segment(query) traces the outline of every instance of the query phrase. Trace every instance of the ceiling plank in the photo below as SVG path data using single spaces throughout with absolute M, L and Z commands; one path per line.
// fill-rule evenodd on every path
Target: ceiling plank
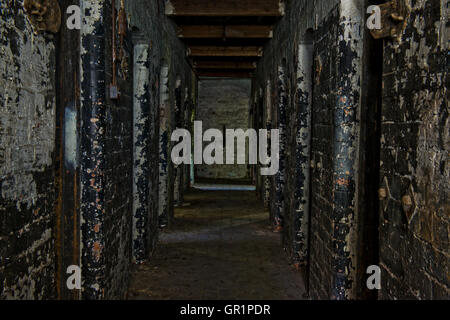
M 239 47 L 225 46 L 221 47 L 215 46 L 190 46 L 188 49 L 188 56 L 201 57 L 258 57 L 262 57 L 263 53 L 263 47 Z
M 272 27 L 263 25 L 229 25 L 225 26 L 215 25 L 186 25 L 178 27 L 178 35 L 180 38 L 191 39 L 220 39 L 224 38 L 235 39 L 241 38 L 260 39 L 269 39 L 273 37 Z
M 216 77 L 237 78 L 252 78 L 252 73 L 248 72 L 241 72 L 233 71 L 235 72 L 229 71 L 203 71 L 199 70 L 198 72 L 197 70 L 197 76 L 202 77 Z
M 237 17 L 248 16 L 263 16 L 280 17 L 284 15 L 284 3 L 280 0 L 213 0 L 167 0 L 165 10 L 167 16 L 175 16 L 186 17 L 190 16 L 221 17 L 228 17 L 233 16 Z
M 194 63 L 194 68 L 199 69 L 228 69 L 249 70 L 255 70 L 256 68 L 256 62 L 250 62 L 242 61 L 244 62 L 228 61 L 197 61 L 195 62 Z

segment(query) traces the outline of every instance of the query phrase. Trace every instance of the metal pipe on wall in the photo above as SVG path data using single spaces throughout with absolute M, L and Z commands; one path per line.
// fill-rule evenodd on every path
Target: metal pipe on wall
M 364 25 L 361 4 L 356 0 L 341 0 L 339 32 L 340 38 L 338 47 L 337 86 L 336 104 L 334 110 L 334 148 L 333 152 L 334 166 L 333 170 L 334 174 L 333 207 L 332 217 L 333 227 L 333 256 L 332 261 L 333 273 L 331 298 L 338 300 L 353 299 L 356 275 L 356 261 L 357 229 L 358 213 L 356 208 L 358 177 L 356 169 L 358 161 L 358 134 L 361 88 L 361 81 L 362 29 Z
M 82 24 L 80 34 L 81 55 L 80 60 L 81 88 L 81 157 L 80 161 L 81 183 L 81 257 L 83 288 L 82 295 L 83 299 L 101 299 L 105 297 L 104 281 L 105 273 L 105 267 L 103 250 L 105 245 L 104 235 L 105 197 L 105 149 L 106 115 L 105 64 L 106 34 L 105 19 L 110 11 L 110 2 L 106 0 L 91 1 L 87 0 L 81 0 Z

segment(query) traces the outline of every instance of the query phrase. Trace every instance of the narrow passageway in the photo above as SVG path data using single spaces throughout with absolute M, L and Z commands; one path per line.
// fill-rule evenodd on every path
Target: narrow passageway
M 302 299 L 305 292 L 304 284 L 298 271 L 289 265 L 285 254 L 280 248 L 280 235 L 271 231 L 267 213 L 252 191 L 206 191 L 196 189 L 185 195 L 186 206 L 175 209 L 175 219 L 171 228 L 160 233 L 160 242 L 153 258 L 148 262 L 137 267 L 132 279 L 128 295 L 129 299 L 244 299 L 288 299 L 293 300 Z
M 414 299 L 425 300 L 450 299 L 450 128 L 448 94 L 448 73 L 450 0 L 95 0 L 12 0 L 0 2 L 0 300 L 235 299 L 388 300 Z

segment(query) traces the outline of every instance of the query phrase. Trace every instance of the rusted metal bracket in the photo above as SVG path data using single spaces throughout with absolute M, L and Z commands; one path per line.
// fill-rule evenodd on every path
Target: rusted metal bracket
M 370 30 L 371 35 L 376 39 L 390 38 L 395 40 L 399 42 L 401 41 L 401 37 L 407 25 L 407 21 L 411 11 L 411 7 L 406 0 L 393 0 L 379 6 L 381 13 L 381 29 L 376 29 Z
M 24 8 L 31 23 L 36 33 L 40 31 L 46 31 L 56 33 L 59 31 L 61 23 L 61 10 L 59 4 L 57 0 L 24 0 Z

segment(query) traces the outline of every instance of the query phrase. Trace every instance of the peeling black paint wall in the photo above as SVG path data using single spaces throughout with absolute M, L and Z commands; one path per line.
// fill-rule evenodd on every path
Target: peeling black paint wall
M 55 248 L 54 237 L 55 170 L 55 111 L 56 107 L 55 94 L 55 48 L 53 36 L 48 34 L 33 35 L 34 31 L 23 10 L 22 1 L 2 1 L 0 7 L 0 191 L 0 299 L 47 299 L 55 297 Z
M 348 33 L 342 28 L 364 22 L 348 20 L 348 1 L 313 1 L 286 1 L 286 15 L 275 27 L 273 40 L 266 46 L 253 83 L 253 105 L 262 98 L 276 110 L 278 104 L 277 69 L 286 58 L 288 103 L 287 152 L 288 170 L 285 191 L 283 243 L 294 264 L 297 250 L 291 239 L 299 227 L 294 222 L 295 183 L 296 157 L 296 127 L 294 121 L 297 110 L 295 68 L 297 46 L 308 27 L 314 30 L 313 101 L 312 116 L 310 218 L 307 274 L 310 298 L 339 299 L 374 297 L 366 288 L 367 265 L 380 265 L 382 269 L 382 290 L 376 292 L 381 299 L 406 298 L 449 298 L 449 259 L 448 146 L 448 19 L 448 1 L 411 1 L 412 11 L 400 44 L 390 39 L 384 39 L 384 53 L 379 43 L 367 38 L 369 34 L 360 27 L 353 40 L 342 43 Z M 363 15 L 367 1 L 355 1 L 355 8 Z M 275 180 L 271 178 L 270 199 L 275 197 Z M 269 95 L 263 94 L 268 80 L 272 83 Z M 272 200 L 271 217 L 279 210 Z M 272 113 L 272 124 L 277 124 L 277 110 Z M 265 187 L 260 183 L 258 187 L 262 194 Z M 352 41 L 361 36 L 362 42 Z M 264 121 L 270 119 L 265 111 Z M 372 183 L 380 178 L 380 185 Z
M 194 84 L 196 80 L 193 76 L 192 71 L 185 58 L 185 46 L 176 36 L 176 25 L 164 15 L 164 1 L 127 1 L 126 8 L 129 17 L 130 29 L 135 34 L 140 34 L 139 42 L 148 44 L 148 67 L 149 75 L 148 110 L 143 121 L 148 123 L 148 132 L 141 143 L 147 149 L 148 159 L 148 172 L 146 177 L 142 177 L 148 184 L 148 195 L 142 195 L 142 199 L 147 201 L 148 214 L 146 226 L 142 226 L 146 233 L 146 248 L 133 248 L 146 253 L 147 257 L 152 253 L 156 245 L 158 236 L 158 212 L 162 200 L 169 210 L 165 218 L 173 216 L 174 192 L 173 187 L 174 183 L 168 183 L 165 193 L 168 198 L 160 199 L 159 181 L 160 173 L 158 169 L 160 162 L 160 109 L 161 69 L 163 65 L 167 65 L 169 69 L 168 77 L 169 109 L 167 115 L 169 119 L 169 137 L 176 124 L 175 113 L 175 87 L 178 75 L 181 81 L 180 90 L 180 99 L 189 103 L 183 104 L 180 113 L 190 113 L 184 107 L 191 108 L 195 95 Z M 175 181 L 175 171 L 170 161 L 167 176 L 168 181 Z M 170 156 L 171 145 L 168 145 L 168 151 Z M 136 246 L 141 246 L 144 244 L 139 242 Z M 184 121 L 184 125 L 188 124 Z
M 276 217 L 277 212 L 283 212 L 283 245 L 294 265 L 301 266 L 307 277 L 311 298 L 328 299 L 344 299 L 355 298 L 357 290 L 365 286 L 363 267 L 358 261 L 361 257 L 356 254 L 357 244 L 364 234 L 359 231 L 357 204 L 358 177 L 359 123 L 360 110 L 362 57 L 361 42 L 363 21 L 361 17 L 364 10 L 363 1 L 286 1 L 286 16 L 275 26 L 274 38 L 264 49 L 264 56 L 259 64 L 253 86 L 255 99 L 261 95 L 257 90 L 264 88 L 268 80 L 272 81 L 272 94 L 269 98 L 273 108 L 277 109 L 280 96 L 278 69 L 286 58 L 285 72 L 287 100 L 286 105 L 287 118 L 286 135 L 287 144 L 285 153 L 287 164 L 286 180 L 283 192 L 283 203 L 272 201 L 271 217 Z M 312 108 L 312 125 L 309 157 L 302 156 L 299 146 L 302 126 L 300 113 L 302 101 L 301 93 L 298 89 L 302 78 L 297 78 L 299 65 L 307 64 L 299 58 L 299 45 L 307 39 L 313 31 L 313 61 L 312 79 L 313 85 Z M 308 168 L 311 180 L 309 190 L 299 187 L 299 183 L 307 178 L 302 168 Z M 279 111 L 275 110 L 272 115 L 272 125 L 278 124 L 281 119 Z M 275 200 L 275 182 L 272 178 L 270 198 Z M 303 208 L 299 210 L 299 203 Z
M 92 112 L 87 110 L 83 121 L 82 160 L 88 166 L 92 164 L 91 170 L 85 166 L 82 179 L 84 189 L 92 188 L 93 194 L 82 197 L 82 206 L 84 226 L 82 230 L 84 290 L 83 298 L 98 299 L 124 298 L 127 290 L 132 260 L 132 250 L 140 250 L 146 254 L 139 261 L 149 258 L 156 244 L 158 232 L 158 207 L 160 203 L 158 184 L 159 173 L 157 169 L 159 165 L 159 119 L 160 69 L 162 60 L 169 62 L 169 107 L 168 111 L 169 137 L 175 125 L 175 85 L 176 75 L 180 75 L 182 85 L 191 88 L 192 75 L 191 70 L 185 59 L 183 44 L 177 39 L 175 25 L 164 16 L 164 1 L 139 1 L 127 2 L 128 32 L 123 45 L 128 68 L 124 68 L 122 64 L 117 64 L 120 100 L 112 100 L 105 94 L 112 80 L 112 51 L 111 8 L 109 2 L 103 1 L 101 7 L 102 14 L 93 25 L 95 31 L 82 37 L 83 52 L 87 52 L 86 61 L 97 61 L 95 68 L 84 63 L 82 70 L 87 74 L 93 71 L 96 75 L 88 86 L 82 86 L 82 96 L 85 102 L 94 97 L 99 104 L 93 106 Z M 149 133 L 143 142 L 149 149 L 147 162 L 148 168 L 145 179 L 148 184 L 148 197 L 142 197 L 147 209 L 138 213 L 145 216 L 146 225 L 142 226 L 146 241 L 132 244 L 133 172 L 133 144 L 135 132 L 133 130 L 133 32 L 145 37 L 139 42 L 149 44 L 149 57 L 148 61 L 149 75 L 148 112 L 143 114 L 148 124 Z M 173 183 L 175 176 L 172 164 L 169 164 L 166 202 L 168 219 L 173 217 Z M 87 10 L 85 14 L 98 14 L 97 10 Z M 167 147 L 170 156 L 171 143 Z M 141 246 L 133 249 L 133 245 Z M 93 158 L 98 161 L 91 163 Z M 91 87 L 96 83 L 97 88 Z
M 81 290 L 69 290 L 66 283 L 67 275 L 66 270 L 72 265 L 80 266 L 80 184 L 79 151 L 80 105 L 80 31 L 61 28 L 56 37 L 56 59 L 57 63 L 56 72 L 57 93 L 56 104 L 56 134 L 57 166 L 56 185 L 58 192 L 57 196 L 55 220 L 56 266 L 56 290 L 58 299 L 79 299 Z M 62 21 L 66 21 L 71 14 L 67 13 L 67 8 L 72 5 L 79 5 L 79 0 L 61 0 L 59 3 L 63 14 Z
M 336 85 L 337 43 L 339 16 L 338 1 L 286 1 L 286 16 L 275 26 L 274 38 L 264 49 L 264 56 L 259 64 L 253 86 L 253 97 L 257 98 L 264 92 L 264 102 L 272 105 L 271 128 L 278 128 L 279 114 L 278 108 L 279 100 L 279 78 L 278 69 L 286 58 L 285 74 L 286 82 L 286 116 L 288 120 L 286 128 L 286 179 L 283 193 L 284 201 L 281 208 L 275 208 L 274 201 L 271 201 L 271 214 L 273 218 L 280 209 L 284 211 L 283 228 L 283 244 L 293 263 L 300 266 L 306 266 L 309 257 L 310 264 L 307 266 L 311 298 L 331 298 L 333 272 L 332 267 L 332 246 L 333 228 L 332 224 L 334 175 L 332 149 L 333 151 L 334 128 L 333 109 L 336 103 L 335 96 L 332 92 Z M 302 179 L 301 166 L 310 167 L 309 158 L 299 157 L 298 138 L 301 127 L 298 123 L 302 100 L 297 89 L 301 79 L 297 79 L 298 63 L 299 45 L 309 38 L 309 29 L 314 31 L 314 58 L 313 81 L 320 77 L 320 82 L 314 84 L 312 121 L 311 166 L 311 200 L 308 193 L 299 193 L 297 177 Z M 311 215 L 310 227 L 306 227 L 310 234 L 300 233 L 304 238 L 301 245 L 298 235 L 303 224 L 308 224 L 307 218 Z M 307 202 L 310 209 L 304 212 L 296 210 L 299 195 L 303 203 Z M 275 200 L 275 182 L 272 176 L 270 198 Z M 268 96 L 265 91 L 268 79 L 271 83 L 271 91 Z M 267 110 L 264 114 L 264 122 L 267 122 Z M 262 184 L 259 192 L 264 193 Z M 300 15 L 306 19 L 298 19 Z M 320 55 L 320 71 L 318 66 Z
M 127 11 L 130 15 L 130 28 L 143 34 L 150 47 L 150 99 L 150 118 L 155 120 L 151 122 L 151 131 L 157 132 L 156 136 L 151 134 L 150 148 L 152 157 L 149 164 L 151 169 L 150 190 L 151 215 L 158 212 L 160 206 L 164 203 L 167 207 L 163 219 L 170 223 L 173 217 L 174 200 L 176 171 L 171 160 L 167 164 L 167 184 L 165 184 L 164 197 L 159 197 L 159 172 L 153 172 L 153 168 L 158 168 L 160 159 L 159 140 L 160 103 L 161 75 L 161 67 L 165 64 L 168 68 L 168 110 L 164 110 L 168 121 L 168 134 L 169 142 L 172 131 L 176 128 L 176 119 L 175 110 L 176 100 L 175 93 L 177 77 L 179 76 L 181 101 L 189 101 L 188 105 L 183 103 L 181 113 L 185 111 L 185 106 L 191 108 L 196 95 L 195 88 L 196 79 L 186 59 L 186 47 L 177 37 L 176 27 L 175 23 L 166 17 L 164 1 L 157 1 L 130 1 L 126 3 Z M 156 240 L 156 229 L 152 229 L 149 241 L 154 244 Z M 171 149 L 174 144 L 170 141 L 167 150 L 170 159 Z M 178 184 L 179 189 L 184 186 Z
M 252 84 L 253 121 L 260 127 L 285 127 L 286 148 L 282 153 L 286 180 L 258 177 L 258 190 L 270 207 L 272 219 L 283 214 L 282 243 L 294 264 L 305 268 L 311 298 L 326 299 L 360 298 L 367 294 L 365 266 L 378 263 L 382 269 L 381 299 L 448 299 L 450 295 L 449 270 L 449 120 L 448 90 L 449 10 L 447 0 L 411 0 L 412 11 L 400 43 L 386 38 L 373 66 L 368 41 L 364 38 L 364 50 L 357 50 L 358 38 L 345 42 L 345 25 L 351 26 L 350 18 L 342 14 L 342 3 L 359 3 L 363 12 L 368 1 L 346 0 L 286 0 L 286 15 L 275 27 L 273 40 L 267 44 Z M 197 82 L 185 58 L 185 46 L 176 38 L 176 27 L 164 14 L 164 1 L 127 1 L 128 33 L 124 44 L 129 74 L 118 66 L 121 97 L 117 102 L 107 98 L 112 74 L 111 9 L 109 0 L 87 1 L 86 16 L 95 20 L 82 39 L 80 72 L 87 77 L 78 80 L 76 72 L 66 71 L 78 68 L 72 54 L 63 51 L 50 33 L 33 34 L 33 29 L 23 10 L 23 0 L 0 3 L 0 299 L 39 299 L 71 296 L 57 292 L 65 286 L 67 264 L 77 264 L 81 245 L 84 299 L 125 298 L 132 263 L 132 249 L 143 252 L 139 262 L 151 257 L 158 238 L 158 212 L 161 204 L 167 207 L 163 217 L 170 224 L 173 212 L 175 188 L 185 188 L 185 182 L 175 183 L 176 170 L 169 161 L 163 193 L 159 188 L 161 67 L 165 63 L 168 69 L 167 137 L 180 122 L 180 113 L 190 120 L 197 100 Z M 142 142 L 148 150 L 144 162 L 148 167 L 142 179 L 147 185 L 141 189 L 145 210 L 137 212 L 143 222 L 144 241 L 132 243 L 133 141 L 136 133 L 133 129 L 133 33 L 139 33 L 149 48 L 148 112 L 142 113 L 148 133 Z M 299 156 L 299 128 L 303 126 L 301 111 L 305 103 L 299 90 L 298 49 L 309 29 L 314 32 L 311 159 Z M 378 59 L 382 59 L 382 88 L 377 92 L 367 81 L 373 81 L 370 68 L 379 67 Z M 311 194 L 305 193 L 298 184 L 305 179 L 300 167 L 311 167 Z M 371 207 L 379 194 L 379 223 Z M 77 212 L 82 214 L 82 228 L 77 228 Z M 88 7 L 102 5 L 101 15 Z M 76 100 L 81 91 L 83 102 L 81 109 Z M 74 64 L 62 69 L 67 57 Z M 64 90 L 70 91 L 70 100 L 64 100 Z M 77 125 L 82 131 L 81 140 L 77 140 Z M 308 203 L 307 209 L 298 210 L 300 203 Z M 82 178 L 78 179 L 75 168 L 81 168 Z M 77 232 L 82 232 L 82 242 L 78 243 Z M 74 217 L 73 224 L 60 222 Z M 173 142 L 166 145 L 169 156 Z M 71 39 L 79 40 L 75 30 Z M 177 78 L 182 83 L 175 91 Z M 82 195 L 76 189 L 80 182 Z M 179 111 L 180 101 L 186 102 Z
M 131 39 L 132 35 L 130 27 L 123 44 L 124 53 L 127 60 L 128 72 L 123 69 L 121 62 L 117 63 L 117 79 L 121 98 L 117 101 L 108 101 L 108 108 L 106 112 L 105 141 L 105 150 L 106 154 L 105 163 L 105 200 L 106 218 L 104 222 L 105 234 L 105 298 L 124 298 L 130 275 L 131 258 L 132 202 L 132 187 L 133 171 L 132 166 L 133 152 L 133 56 L 134 52 Z M 112 33 L 108 27 L 105 35 L 107 40 L 106 61 L 106 86 L 112 82 L 112 60 L 107 58 L 112 57 L 111 47 Z M 111 26 L 111 16 L 107 13 L 106 25 Z M 121 47 L 118 43 L 117 55 Z M 119 37 L 115 36 L 118 42 L 120 42 Z
M 109 69 L 111 75 L 111 42 L 108 38 L 111 34 L 111 5 L 107 0 L 102 0 L 95 3 L 81 1 L 82 23 L 80 34 L 80 40 L 81 54 L 80 58 L 81 78 L 81 124 L 80 147 L 81 197 L 80 203 L 81 217 L 81 238 L 82 298 L 87 299 L 101 299 L 110 296 L 108 288 L 112 283 L 105 280 L 108 276 L 107 263 L 106 259 L 117 259 L 110 246 L 115 240 L 107 237 L 108 229 L 107 218 L 114 212 L 107 212 L 106 203 L 109 202 L 110 211 L 112 198 L 108 199 L 107 194 L 111 190 L 110 175 L 111 166 L 107 168 L 109 156 L 114 154 L 106 151 L 106 146 L 114 136 L 111 131 L 114 115 L 111 114 L 113 103 L 108 100 L 106 89 L 111 82 L 105 71 Z M 120 237 L 121 233 L 113 235 Z M 124 175 L 128 174 L 125 170 Z
M 332 283 L 333 273 L 331 267 L 333 263 L 333 220 L 334 168 L 333 145 L 335 120 L 333 111 L 337 98 L 337 64 L 339 12 L 339 6 L 336 6 L 319 26 L 315 32 L 314 55 L 314 88 L 312 116 L 311 168 L 311 218 L 309 282 L 311 297 L 316 298 L 331 298 L 333 287 Z
M 448 87 L 449 26 L 448 22 L 449 12 L 448 1 L 417 1 L 411 1 L 412 11 L 400 44 L 390 41 L 385 41 L 384 50 L 381 157 L 380 187 L 386 189 L 386 198 L 381 202 L 380 237 L 380 253 L 382 272 L 382 288 L 379 298 L 386 299 L 398 298 L 445 299 L 450 298 L 449 248 L 449 226 L 450 221 L 449 188 L 450 174 L 448 162 L 449 146 L 449 104 Z M 406 196 L 411 198 L 413 208 L 407 205 Z

